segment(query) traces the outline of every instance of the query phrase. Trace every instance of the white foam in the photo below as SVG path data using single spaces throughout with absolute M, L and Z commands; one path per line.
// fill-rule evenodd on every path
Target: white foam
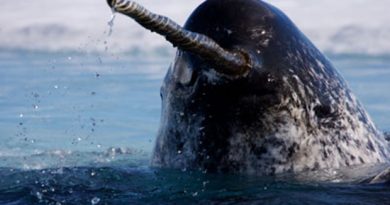
M 32 1 L 15 0 L 2 2 L 0 22 L 0 47 L 38 50 L 77 50 L 104 51 L 105 47 L 103 43 L 107 38 L 109 30 L 107 24 L 111 16 L 111 11 L 106 4 L 106 0 L 85 0 L 76 2 L 64 0 L 38 0 Z M 387 10 L 390 6 L 390 0 L 379 0 L 374 2 L 367 0 L 346 0 L 342 1 L 330 0 L 311 1 L 307 0 L 286 1 L 282 0 L 268 0 L 285 12 L 322 50 L 337 53 L 390 54 L 390 25 L 388 21 L 390 14 Z M 110 51 L 120 52 L 125 51 L 143 51 L 147 52 L 165 49 L 173 53 L 171 46 L 162 38 L 143 29 L 134 22 L 123 16 L 117 16 L 112 36 L 109 40 L 108 44 Z M 138 0 L 138 2 L 155 12 L 165 15 L 182 24 L 196 6 L 202 2 L 195 0 Z

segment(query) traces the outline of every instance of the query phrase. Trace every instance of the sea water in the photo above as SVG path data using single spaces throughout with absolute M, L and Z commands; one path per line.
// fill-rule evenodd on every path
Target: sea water
M 171 56 L 159 55 L 152 57 L 145 57 L 129 54 L 61 52 L 33 52 L 18 50 L 3 50 L 0 55 L 0 204 L 177 204 L 390 204 L 390 188 L 386 185 L 368 185 L 336 181 L 321 183 L 311 183 L 276 178 L 206 173 L 188 170 L 162 170 L 149 167 L 149 161 L 160 120 L 160 102 L 159 89 L 166 71 L 171 61 Z M 330 55 L 330 58 L 345 78 L 381 130 L 390 130 L 390 58 L 386 56 L 342 55 Z

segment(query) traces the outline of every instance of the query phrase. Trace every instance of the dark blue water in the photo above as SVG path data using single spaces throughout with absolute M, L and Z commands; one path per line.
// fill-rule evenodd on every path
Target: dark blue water
M 0 204 L 204 204 L 390 204 L 390 186 L 384 184 L 368 185 L 347 182 L 337 179 L 326 182 L 308 183 L 303 180 L 295 180 L 292 176 L 264 177 L 215 174 L 184 170 L 164 170 L 149 168 L 148 164 L 159 123 L 160 108 L 159 89 L 163 77 L 170 62 L 170 57 L 164 56 L 146 58 L 139 56 L 131 58 L 127 55 L 106 55 L 78 53 L 55 53 L 15 51 L 1 51 L 0 59 Z M 383 130 L 390 130 L 390 57 L 346 56 L 331 56 L 331 58 L 369 112 L 379 128 Z
M 17 170 L 2 170 L 1 172 L 6 180 L 0 180 L 2 187 L 0 191 L 0 203 L 5 204 L 388 204 L 390 199 L 389 188 L 382 185 L 375 185 L 321 184 L 310 184 L 288 183 L 275 180 L 271 178 L 261 178 L 238 176 L 216 175 L 168 170 L 153 170 L 136 167 L 79 167 L 75 168 L 69 168 L 23 171 Z

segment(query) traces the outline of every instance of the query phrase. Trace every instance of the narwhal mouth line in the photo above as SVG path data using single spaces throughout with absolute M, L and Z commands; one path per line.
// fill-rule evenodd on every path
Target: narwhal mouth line
M 182 50 L 188 51 L 204 59 L 212 64 L 217 72 L 233 77 L 242 77 L 247 75 L 254 66 L 255 61 L 253 61 L 251 54 L 243 50 L 227 50 L 223 48 L 211 38 L 202 34 L 189 31 L 185 29 L 167 17 L 155 14 L 147 10 L 147 9 L 135 2 L 130 0 L 106 0 L 110 6 L 114 10 L 132 18 L 142 26 L 165 37 L 172 45 Z

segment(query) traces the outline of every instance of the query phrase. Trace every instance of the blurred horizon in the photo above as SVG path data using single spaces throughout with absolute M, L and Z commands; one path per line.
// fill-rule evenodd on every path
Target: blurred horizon
M 153 55 L 158 54 L 171 54 L 174 50 L 170 44 L 161 37 L 144 29 L 127 17 L 117 14 L 114 23 L 113 32 L 110 38 L 108 22 L 112 14 L 105 1 L 85 0 L 76 3 L 64 0 L 41 0 L 29 1 L 15 0 L 3 2 L 0 10 L 2 14 L 0 18 L 0 51 L 12 50 L 41 51 L 51 52 L 64 51 L 97 52 L 104 52 L 108 49 L 112 53 L 140 53 Z M 366 0 L 347 0 L 343 1 L 329 0 L 316 1 L 304 0 L 287 1 L 279 0 L 269 0 L 265 2 L 273 4 L 287 14 L 292 20 L 322 51 L 332 54 L 354 54 L 374 56 L 390 54 L 390 24 L 387 22 L 390 16 L 386 9 L 390 6 L 390 1 L 380 0 L 374 2 Z M 164 1 L 150 0 L 137 0 L 144 6 L 154 12 L 167 16 L 183 25 L 186 19 L 197 6 L 203 2 L 199 0 L 168 0 Z

